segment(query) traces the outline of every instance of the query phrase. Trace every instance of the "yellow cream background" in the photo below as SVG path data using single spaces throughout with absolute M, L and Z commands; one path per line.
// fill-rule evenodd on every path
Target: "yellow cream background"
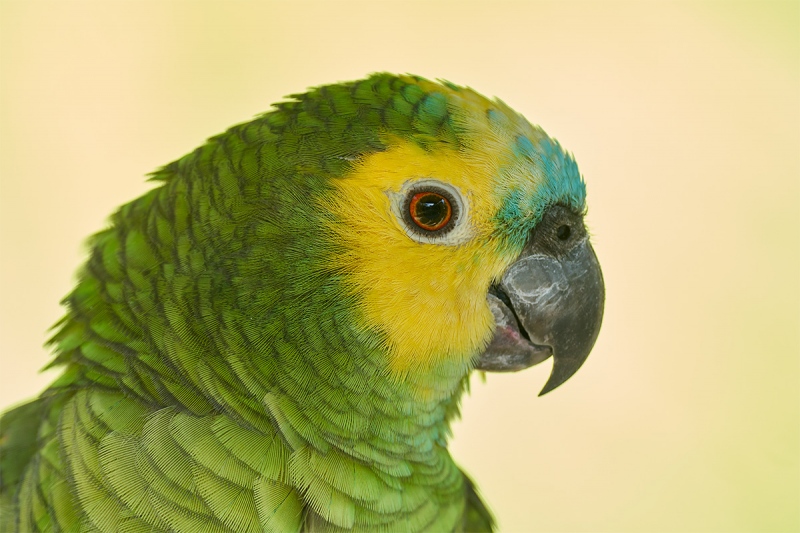
M 312 85 L 352 79 L 382 70 L 445 78 L 502 99 L 573 151 L 588 184 L 589 224 L 607 283 L 606 317 L 598 343 L 584 367 L 566 385 L 537 399 L 550 365 L 515 375 L 490 375 L 485 385 L 476 379 L 455 432 L 451 453 L 475 477 L 504 531 L 711 532 L 796 531 L 800 528 L 800 12 L 797 2 L 436 2 L 60 1 L 0 0 L 0 409 L 34 395 L 54 377 L 35 373 L 49 358 L 42 346 L 46 329 L 63 314 L 58 302 L 69 290 L 85 252 L 79 243 L 103 226 L 112 209 L 146 191 L 145 173 L 190 151 L 209 136 L 267 109 L 270 103 Z

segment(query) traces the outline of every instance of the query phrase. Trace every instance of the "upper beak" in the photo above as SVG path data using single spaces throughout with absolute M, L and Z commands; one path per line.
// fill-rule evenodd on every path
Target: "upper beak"
M 601 269 L 584 230 L 570 243 L 562 243 L 535 236 L 517 261 L 509 267 L 498 283 L 492 286 L 487 297 L 496 321 L 495 336 L 478 361 L 476 368 L 489 371 L 516 371 L 535 365 L 553 355 L 554 362 L 550 377 L 541 392 L 540 396 L 556 388 L 572 376 L 588 357 L 600 330 L 604 306 L 604 286 Z

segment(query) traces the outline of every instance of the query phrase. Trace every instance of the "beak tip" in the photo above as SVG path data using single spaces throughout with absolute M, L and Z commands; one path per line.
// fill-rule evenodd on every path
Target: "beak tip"
M 588 355 L 588 349 L 583 357 L 561 359 L 556 355 L 553 356 L 553 368 L 547 381 L 538 395 L 540 397 L 559 387 L 571 378 L 580 368 Z
M 558 382 L 554 382 L 551 375 L 551 378 L 547 382 L 540 392 L 539 391 L 538 397 L 541 397 L 546 394 L 550 392 L 560 386 L 564 382 L 562 381 Z

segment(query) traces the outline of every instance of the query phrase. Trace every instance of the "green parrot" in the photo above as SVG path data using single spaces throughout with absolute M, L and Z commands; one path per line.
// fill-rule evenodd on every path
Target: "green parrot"
M 492 531 L 495 523 L 473 484 L 448 453 L 450 427 L 472 371 L 518 371 L 553 357 L 553 370 L 542 392 L 553 390 L 578 370 L 593 346 L 602 320 L 604 293 L 602 275 L 584 225 L 585 185 L 572 157 L 542 131 L 501 102 L 451 83 L 380 73 L 358 81 L 318 87 L 279 104 L 256 119 L 234 127 L 152 175 L 159 185 L 113 214 L 110 227 L 92 237 L 90 256 L 65 304 L 68 310 L 50 341 L 63 372 L 38 398 L 5 413 L 0 422 L 0 495 L 3 531 L 199 532 Z

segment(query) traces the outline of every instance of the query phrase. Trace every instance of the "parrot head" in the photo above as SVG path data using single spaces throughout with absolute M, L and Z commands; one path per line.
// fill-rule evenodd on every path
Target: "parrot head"
M 221 367 L 237 377 L 236 386 L 255 402 L 279 389 L 296 399 L 324 389 L 328 395 L 379 396 L 451 401 L 472 369 L 516 372 L 552 357 L 555 365 L 542 393 L 557 387 L 578 370 L 594 344 L 602 320 L 604 289 L 601 272 L 584 225 L 585 187 L 574 160 L 555 141 L 499 100 L 490 100 L 467 88 L 411 76 L 376 74 L 363 80 L 318 87 L 281 103 L 255 120 L 235 126 L 153 174 L 162 184 L 113 214 L 112 227 L 92 238 L 93 252 L 77 288 L 66 298 L 71 311 L 52 340 L 59 353 L 52 364 L 81 365 L 80 374 L 110 386 L 126 374 L 125 386 L 157 404 L 180 397 L 203 413 L 211 397 L 216 405 L 232 404 L 226 386 L 216 382 Z M 103 342 L 126 348 L 113 357 Z M 143 387 L 139 382 L 153 379 L 164 385 Z M 96 341 L 80 344 L 89 331 Z M 323 402 L 321 393 L 307 401 Z
M 576 372 L 588 355 L 599 332 L 603 312 L 604 288 L 601 271 L 584 225 L 585 187 L 574 160 L 559 144 L 500 101 L 491 101 L 469 89 L 408 76 L 375 75 L 367 81 L 368 94 L 363 83 L 351 89 L 348 112 L 364 117 L 375 111 L 374 141 L 360 150 L 341 150 L 347 168 L 332 182 L 330 191 L 318 200 L 327 216 L 320 228 L 334 249 L 325 264 L 353 297 L 363 324 L 380 334 L 390 373 L 400 376 L 423 372 L 444 363 L 460 368 L 515 372 L 553 357 L 554 367 L 542 395 L 560 385 Z M 324 87 L 317 94 L 330 93 Z

